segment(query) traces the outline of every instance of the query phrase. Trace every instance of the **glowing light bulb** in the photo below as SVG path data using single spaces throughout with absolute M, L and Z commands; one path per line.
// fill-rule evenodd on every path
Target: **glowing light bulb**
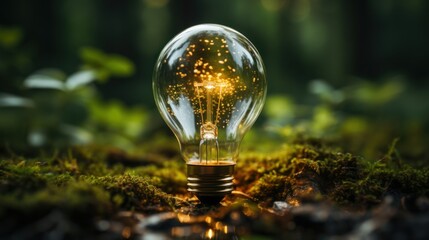
M 257 50 L 249 40 L 237 31 L 224 26 L 212 24 L 202 24 L 187 29 L 172 39 L 163 49 L 156 64 L 153 77 L 153 90 L 156 103 L 163 118 L 174 133 L 180 144 L 181 155 L 187 163 L 188 181 L 188 191 L 194 192 L 202 202 L 217 202 L 233 190 L 233 171 L 238 155 L 239 145 L 244 135 L 254 122 L 261 111 L 265 100 L 266 90 L 266 82 L 263 62 Z

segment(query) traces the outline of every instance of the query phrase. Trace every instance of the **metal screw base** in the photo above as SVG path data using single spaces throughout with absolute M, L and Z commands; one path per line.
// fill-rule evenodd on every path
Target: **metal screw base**
M 216 204 L 220 202 L 224 197 L 226 195 L 232 192 L 233 188 L 233 175 L 235 163 L 223 162 L 225 163 L 213 164 L 199 164 L 189 163 L 187 164 L 188 182 L 188 191 L 195 193 L 201 202 L 205 204 Z

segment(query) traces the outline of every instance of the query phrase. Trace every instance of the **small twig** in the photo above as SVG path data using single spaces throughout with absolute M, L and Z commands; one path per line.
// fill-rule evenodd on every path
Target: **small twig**
M 255 199 L 251 196 L 245 193 L 240 191 L 235 191 L 235 190 L 230 193 L 233 195 L 234 195 L 242 197 L 250 200 L 256 202 L 256 199 Z

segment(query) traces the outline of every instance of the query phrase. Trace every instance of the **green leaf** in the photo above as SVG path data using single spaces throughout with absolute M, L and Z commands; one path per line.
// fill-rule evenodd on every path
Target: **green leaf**
M 133 63 L 129 60 L 121 56 L 115 55 L 110 55 L 105 64 L 105 66 L 109 71 L 110 69 L 111 74 L 117 76 L 127 76 L 131 75 L 134 71 L 134 67 Z
M 106 55 L 102 52 L 101 51 L 94 48 L 88 47 L 84 47 L 86 48 L 82 48 L 80 52 L 80 55 L 82 59 L 85 63 L 94 64 L 102 64 L 105 59 L 106 59 Z
M 10 94 L 4 93 L 0 93 L 0 107 L 32 107 L 33 105 L 33 101 L 32 101 L 29 99 L 28 99 Z
M 49 76 L 47 77 L 53 78 L 57 80 L 64 81 L 66 78 L 66 76 L 64 72 L 60 70 L 52 68 L 45 68 L 47 69 L 43 69 L 39 70 L 32 75 L 40 75 Z
M 394 99 L 400 95 L 403 92 L 405 88 L 403 84 L 401 79 L 397 78 L 393 78 L 388 80 L 383 83 L 377 84 L 370 82 L 364 82 L 360 83 L 352 88 L 352 95 L 356 101 L 361 102 L 365 104 L 377 106 L 382 105 Z
M 85 70 L 84 71 L 80 71 L 71 75 L 66 81 L 65 86 L 66 89 L 69 90 L 73 90 L 79 87 L 83 86 L 92 82 L 95 80 L 96 76 L 94 72 L 95 71 Z
M 311 92 L 321 98 L 321 99 L 330 103 L 339 103 L 344 100 L 344 94 L 341 90 L 336 90 L 330 85 L 324 81 L 320 80 L 314 80 L 310 83 L 309 87 L 310 91 Z
M 96 80 L 105 81 L 112 76 L 123 77 L 129 76 L 134 73 L 134 64 L 130 60 L 125 57 L 119 55 L 111 54 L 107 54 L 101 51 L 90 47 L 82 48 L 80 55 L 84 63 L 83 69 L 89 70 L 93 70 L 96 76 Z
M 44 89 L 48 89 L 65 90 L 65 85 L 64 83 L 65 75 L 62 71 L 55 69 L 42 69 L 31 75 L 24 81 L 24 87 L 29 88 Z
M 61 81 L 48 76 L 36 74 L 31 76 L 24 81 L 24 86 L 28 88 L 39 89 L 49 89 L 64 90 L 65 88 L 64 83 Z

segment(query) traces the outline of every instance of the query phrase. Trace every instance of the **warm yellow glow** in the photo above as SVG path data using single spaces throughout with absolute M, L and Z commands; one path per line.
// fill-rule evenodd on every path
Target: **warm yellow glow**
M 212 220 L 212 218 L 208 216 L 205 218 L 205 222 L 209 224 L 211 224 Z
M 234 109 L 233 101 L 243 94 L 247 89 L 234 65 L 233 56 L 228 49 L 228 45 L 226 39 L 215 36 L 211 39 L 199 39 L 198 43 L 190 44 L 187 48 L 183 56 L 179 58 L 179 62 L 175 67 L 177 79 L 174 84 L 169 85 L 167 91 L 172 100 L 176 100 L 183 96 L 190 98 L 194 113 L 200 116 L 197 122 L 201 125 L 208 122 L 212 122 L 219 128 L 225 127 L 228 124 L 231 113 Z
M 211 90 L 215 88 L 215 86 L 213 82 L 208 82 L 204 87 L 209 90 Z
M 174 237 L 180 237 L 185 235 L 185 233 L 186 233 L 184 228 L 180 227 L 173 227 L 171 230 L 171 235 Z
M 211 229 L 209 229 L 206 233 L 206 237 L 210 239 L 212 239 L 214 235 L 214 231 Z
M 216 222 L 215 227 L 217 229 L 222 229 L 222 223 L 220 222 Z
M 190 222 L 191 218 L 190 215 L 181 213 L 178 213 L 177 218 L 178 216 L 178 220 L 182 223 L 185 223 Z
M 261 111 L 265 99 L 266 83 L 263 64 L 259 54 L 250 41 L 241 34 L 232 29 L 217 24 L 207 24 L 192 27 L 179 34 L 167 44 L 159 56 L 154 73 L 153 86 L 156 103 L 163 118 L 173 131 L 181 145 L 181 153 L 186 161 L 196 162 L 208 164 L 226 161 L 233 161 L 237 158 L 239 143 L 245 133 L 252 125 Z
M 234 221 L 239 221 L 240 219 L 240 214 L 237 212 L 232 212 L 231 215 L 231 219 Z
M 300 206 L 300 201 L 297 199 L 293 199 L 289 201 L 288 200 L 288 204 L 290 204 L 290 205 L 295 207 Z
M 129 227 L 124 227 L 122 231 L 122 237 L 125 239 L 127 239 L 131 237 L 131 228 Z

